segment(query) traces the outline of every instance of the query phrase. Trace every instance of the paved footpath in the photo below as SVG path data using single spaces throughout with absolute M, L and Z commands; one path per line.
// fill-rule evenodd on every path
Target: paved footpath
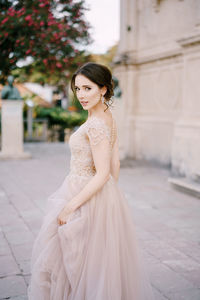
M 128 165 L 121 168 L 120 179 L 119 183 L 129 201 L 137 231 L 144 259 L 156 296 L 156 300 L 200 300 L 200 199 L 176 190 L 166 181 L 170 173 L 168 169 L 166 169 L 142 163 L 134 162 L 131 169 Z M 41 224 L 47 197 L 59 187 L 69 170 L 69 159 L 70 155 L 68 145 L 63 143 L 49 144 L 30 143 L 25 145 L 25 149 L 30 151 L 33 155 L 32 159 L 21 161 L 0 161 L 0 294 L 0 299 L 27 300 L 26 292 L 30 274 L 30 258 L 33 242 Z

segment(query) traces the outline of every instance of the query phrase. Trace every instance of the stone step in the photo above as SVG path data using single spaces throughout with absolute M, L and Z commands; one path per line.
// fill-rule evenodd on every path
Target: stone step
M 199 171 L 195 173 L 196 177 L 199 177 L 200 179 L 200 171 Z
M 174 186 L 179 188 L 184 191 L 196 196 L 200 198 L 200 184 L 195 181 L 192 181 L 185 177 L 169 177 L 168 180 L 168 182 L 174 185 Z

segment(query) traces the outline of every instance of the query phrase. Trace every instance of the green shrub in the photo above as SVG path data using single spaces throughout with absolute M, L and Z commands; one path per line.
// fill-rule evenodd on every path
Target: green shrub
M 59 125 L 63 128 L 72 128 L 76 126 L 79 126 L 86 121 L 87 115 L 84 111 L 82 112 L 69 112 L 64 109 L 60 107 L 45 108 L 37 106 L 35 108 L 34 114 L 36 118 L 47 119 L 48 121 L 48 126 L 50 127 L 53 125 Z

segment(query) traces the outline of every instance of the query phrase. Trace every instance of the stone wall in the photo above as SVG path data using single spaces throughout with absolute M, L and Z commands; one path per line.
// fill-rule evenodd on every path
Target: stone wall
M 158 162 L 164 165 L 172 165 L 172 171 L 177 174 L 193 177 L 200 173 L 200 86 L 199 82 L 200 74 L 200 0 L 195 0 L 121 0 L 121 17 L 120 42 L 115 60 L 115 74 L 120 80 L 120 84 L 123 92 L 122 99 L 117 101 L 115 113 L 119 121 L 120 145 L 121 158 L 129 156 L 138 159 L 145 159 Z

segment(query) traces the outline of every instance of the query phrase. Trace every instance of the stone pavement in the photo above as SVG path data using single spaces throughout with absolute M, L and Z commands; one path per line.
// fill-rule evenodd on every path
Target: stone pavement
M 156 296 L 156 300 L 200 300 L 200 199 L 174 189 L 167 181 L 169 170 L 143 163 L 135 162 L 132 167 L 122 167 L 119 184 L 125 193 L 131 208 L 143 256 Z M 27 299 L 26 292 L 30 274 L 30 256 L 34 239 L 40 227 L 47 197 L 59 187 L 69 170 L 69 150 L 67 144 L 30 143 L 25 145 L 25 150 L 30 151 L 33 155 L 32 159 L 21 161 L 0 161 L 0 281 L 0 299 L 11 299 L 20 300 Z

